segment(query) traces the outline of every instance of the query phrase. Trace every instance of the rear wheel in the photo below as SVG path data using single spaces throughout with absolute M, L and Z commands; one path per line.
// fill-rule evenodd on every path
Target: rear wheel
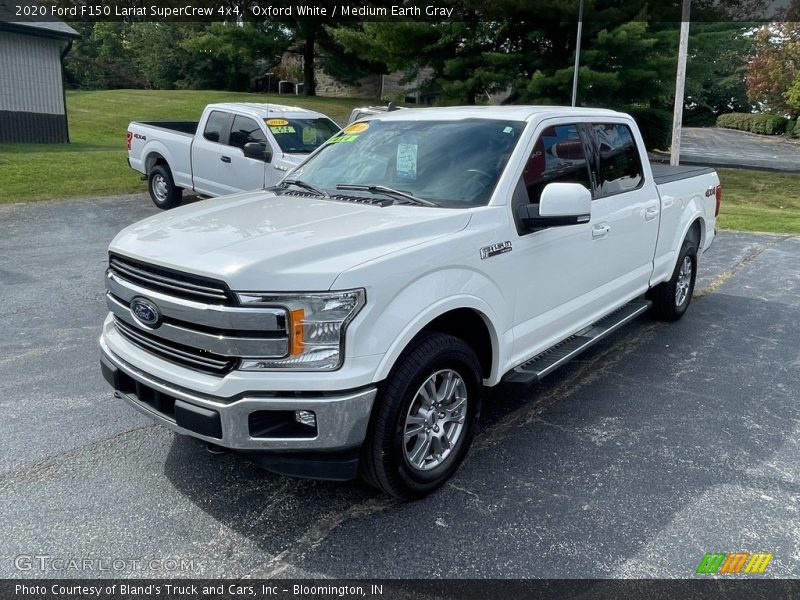
M 440 487 L 458 468 L 470 446 L 480 408 L 480 366 L 474 351 L 459 338 L 439 333 L 425 333 L 415 341 L 414 348 L 402 356 L 381 389 L 362 453 L 361 475 L 364 480 L 388 494 L 407 499 L 418 498 Z
M 180 205 L 182 198 L 182 188 L 176 187 L 169 168 L 163 164 L 156 164 L 150 170 L 148 174 L 148 187 L 151 199 L 156 206 L 161 209 L 168 209 Z
M 672 321 L 681 318 L 689 306 L 694 290 L 697 268 L 697 246 L 693 240 L 686 240 L 683 244 L 671 279 L 656 286 L 648 292 L 648 298 L 653 301 L 653 310 L 656 317 L 663 320 Z

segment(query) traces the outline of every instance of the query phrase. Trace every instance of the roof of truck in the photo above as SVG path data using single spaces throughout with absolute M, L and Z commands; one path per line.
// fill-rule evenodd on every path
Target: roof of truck
M 218 108 L 224 110 L 233 110 L 248 114 L 256 118 L 266 118 L 269 116 L 288 116 L 311 117 L 327 117 L 327 115 L 314 111 L 295 106 L 267 103 L 229 102 L 231 103 L 216 103 L 208 105 L 209 108 Z
M 370 120 L 420 120 L 480 118 L 525 121 L 535 117 L 598 116 L 626 116 L 622 113 L 608 109 L 590 108 L 581 108 L 562 106 L 511 105 L 491 106 L 465 106 L 447 107 L 415 108 L 399 111 L 390 111 L 372 116 Z

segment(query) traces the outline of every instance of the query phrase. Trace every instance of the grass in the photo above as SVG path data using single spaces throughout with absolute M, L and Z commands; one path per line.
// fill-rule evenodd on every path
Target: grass
M 0 203 L 146 192 L 138 174 L 129 168 L 126 163 L 125 134 L 128 123 L 133 120 L 197 120 L 206 103 L 229 101 L 249 101 L 289 103 L 320 111 L 343 124 L 354 107 L 372 103 L 368 100 L 344 98 L 312 98 L 210 91 L 111 90 L 90 92 L 67 92 L 67 100 L 72 144 L 66 145 L 0 145 Z M 800 234 L 800 175 L 732 169 L 719 169 L 723 188 L 723 202 L 719 226 L 726 229 Z
M 211 91 L 110 90 L 89 92 L 78 91 L 66 92 L 71 144 L 46 145 L 32 144 L 0 144 L 0 203 L 146 192 L 146 188 L 139 175 L 128 167 L 126 160 L 126 130 L 131 120 L 198 120 L 205 105 L 214 102 L 239 101 L 293 104 L 324 113 L 341 123 L 345 123 L 353 107 L 374 103 L 363 99 L 341 98 L 313 98 Z
M 718 169 L 723 189 L 723 198 L 719 221 L 719 226 L 724 229 L 781 233 L 800 233 L 800 174 L 782 173 L 736 169 Z

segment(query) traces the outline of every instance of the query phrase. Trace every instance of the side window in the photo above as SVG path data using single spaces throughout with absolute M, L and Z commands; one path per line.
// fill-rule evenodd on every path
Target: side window
M 230 134 L 229 145 L 240 148 L 243 148 L 245 144 L 252 142 L 266 143 L 267 139 L 256 121 L 250 118 L 237 115 L 234 118 Z
M 538 203 L 543 189 L 547 184 L 552 182 L 577 183 L 584 185 L 587 189 L 591 189 L 591 184 L 587 160 L 583 143 L 576 124 L 550 126 L 545 129 L 537 141 L 523 171 L 523 179 L 530 203 Z
M 634 190 L 642 184 L 643 178 L 643 172 L 639 152 L 637 148 L 630 128 L 623 124 L 592 124 L 590 128 L 597 150 L 596 197 L 602 197 Z
M 203 135 L 206 140 L 219 143 L 222 138 L 223 130 L 228 121 L 228 113 L 217 111 L 212 111 L 207 120 Z

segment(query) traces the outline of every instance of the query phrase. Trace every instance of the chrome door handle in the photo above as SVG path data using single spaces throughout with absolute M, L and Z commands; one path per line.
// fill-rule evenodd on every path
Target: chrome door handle
M 645 210 L 644 216 L 646 221 L 650 221 L 654 219 L 658 216 L 659 212 L 659 209 L 655 207 L 650 207 Z
M 596 225 L 592 227 L 592 237 L 596 239 L 597 238 L 601 238 L 607 236 L 611 230 L 610 226 L 606 225 Z

